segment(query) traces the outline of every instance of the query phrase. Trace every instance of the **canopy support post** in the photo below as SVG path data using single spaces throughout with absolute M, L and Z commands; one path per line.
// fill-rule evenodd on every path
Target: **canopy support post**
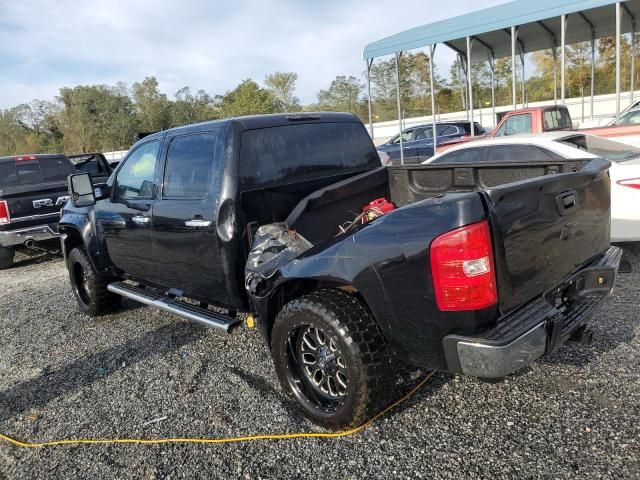
M 562 14 L 561 19 L 561 104 L 565 105 L 565 78 L 566 56 L 566 50 L 565 52 L 566 44 L 566 35 L 567 15 Z
M 471 55 L 472 41 L 471 37 L 467 36 L 466 38 L 467 58 L 467 72 L 468 94 L 470 114 L 470 132 L 472 137 L 475 137 L 474 118 L 473 95 L 472 72 Z
M 432 116 L 432 127 L 433 149 L 433 155 L 436 155 L 437 149 L 436 119 L 435 114 L 435 100 L 434 77 L 434 67 L 433 65 L 435 49 L 436 45 L 430 45 L 429 48 L 429 59 L 430 81 L 431 96 Z
M 513 26 L 511 28 L 511 39 L 512 61 L 511 65 L 512 69 L 512 101 L 514 109 L 518 108 L 517 107 L 516 90 L 516 69 L 515 65 L 516 49 L 516 43 L 517 27 Z
M 492 124 L 495 126 L 497 123 L 496 119 L 495 104 L 495 58 L 493 54 L 489 54 L 489 60 L 491 75 L 491 91 L 492 113 Z
M 631 40 L 631 69 L 630 88 L 631 92 L 630 94 L 631 98 L 629 99 L 632 104 L 634 100 L 635 80 L 635 58 L 636 54 L 635 43 L 635 28 L 636 30 L 635 19 L 632 23 Z
M 525 89 L 525 53 L 523 49 L 520 52 L 520 56 L 522 71 L 521 86 L 521 90 L 522 106 L 524 107 L 526 106 Z
M 403 138 L 402 133 L 403 133 L 401 105 L 400 86 L 399 58 L 401 53 L 395 53 L 396 79 L 396 89 L 397 99 L 398 121 L 399 125 L 400 153 L 400 157 L 401 165 L 404 165 L 404 157 Z
M 554 47 L 552 51 L 553 51 L 553 89 L 554 101 L 554 105 L 557 105 L 558 90 L 557 79 L 557 47 Z
M 621 38 L 620 40 L 621 32 L 621 2 L 617 2 L 616 5 L 616 74 L 616 121 L 620 114 L 620 104 L 621 82 L 621 74 L 620 70 L 621 66 Z
M 590 118 L 593 119 L 594 117 L 594 99 L 595 77 L 595 42 L 596 40 L 595 35 L 595 31 L 592 31 L 591 46 L 591 65 L 590 100 Z
M 374 137 L 374 132 L 372 118 L 372 109 L 371 88 L 370 73 L 373 62 L 373 59 L 366 59 L 367 84 L 368 100 L 368 109 L 369 125 L 370 135 L 373 140 Z

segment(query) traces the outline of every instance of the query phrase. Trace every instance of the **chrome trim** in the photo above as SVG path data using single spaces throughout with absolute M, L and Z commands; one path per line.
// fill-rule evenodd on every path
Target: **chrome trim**
M 0 246 L 9 247 L 21 245 L 30 240 L 36 242 L 58 238 L 59 234 L 49 225 L 41 225 L 38 226 L 15 230 L 0 231 Z
M 211 318 L 193 311 L 182 308 L 179 304 L 175 304 L 173 299 L 167 297 L 153 298 L 149 295 L 146 295 L 133 291 L 133 288 L 117 283 L 112 283 L 107 286 L 108 291 L 112 292 L 140 303 L 172 313 L 186 319 L 229 333 L 240 322 L 236 321 L 225 322 L 221 319 Z
M 16 223 L 29 221 L 42 219 L 48 217 L 54 218 L 58 220 L 60 215 L 59 211 L 50 213 L 26 216 L 22 217 L 11 217 L 11 223 Z
M 208 220 L 197 219 L 193 219 L 191 220 L 185 221 L 185 226 L 190 227 L 207 227 L 211 226 L 212 222 Z
M 500 346 L 483 344 L 479 342 L 463 341 L 458 342 L 457 349 L 460 364 L 462 371 L 465 375 L 488 378 L 501 378 L 531 363 L 545 353 L 547 335 L 544 321 L 537 325 L 507 345 Z
M 146 216 L 133 216 L 131 219 L 133 223 L 140 225 L 146 225 L 150 223 L 150 218 Z

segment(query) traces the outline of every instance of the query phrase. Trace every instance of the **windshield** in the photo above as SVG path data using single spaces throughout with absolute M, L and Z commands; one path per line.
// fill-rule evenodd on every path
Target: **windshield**
M 579 149 L 614 162 L 620 162 L 640 157 L 640 148 L 590 135 L 577 135 L 559 140 L 559 142 Z

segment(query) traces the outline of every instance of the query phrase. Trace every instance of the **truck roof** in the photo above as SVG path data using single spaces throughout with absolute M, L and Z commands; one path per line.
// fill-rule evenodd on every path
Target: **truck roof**
M 177 127 L 164 131 L 155 133 L 144 137 L 144 141 L 159 137 L 168 132 L 183 131 L 187 131 L 207 125 L 224 125 L 231 122 L 241 125 L 244 130 L 267 128 L 288 125 L 298 123 L 304 123 L 315 120 L 334 123 L 341 122 L 360 122 L 357 116 L 351 113 L 329 112 L 299 112 L 295 113 L 266 114 L 234 117 L 191 124 Z

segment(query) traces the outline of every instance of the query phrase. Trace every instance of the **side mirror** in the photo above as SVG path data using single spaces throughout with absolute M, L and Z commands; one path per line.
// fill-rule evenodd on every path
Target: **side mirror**
M 92 183 L 90 174 L 86 173 L 76 174 L 68 176 L 68 186 L 71 199 L 72 202 L 75 207 L 83 207 L 95 205 L 96 201 L 94 190 Z

